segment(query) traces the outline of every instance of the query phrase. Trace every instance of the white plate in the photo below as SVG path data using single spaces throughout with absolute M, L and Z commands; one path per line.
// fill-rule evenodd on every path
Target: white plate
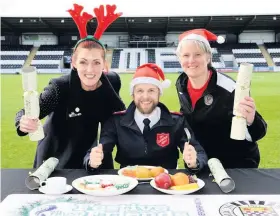
M 48 191 L 46 187 L 47 186 L 43 186 L 39 188 L 39 191 L 42 193 L 50 195 L 58 195 L 66 193 L 72 190 L 73 188 L 72 186 L 67 184 L 65 190 L 63 191 Z
M 118 171 L 118 175 L 122 176 L 126 176 L 122 174 L 123 170 L 126 169 L 137 169 L 135 168 L 139 165 L 135 165 L 136 166 L 128 166 L 123 168 Z M 149 181 L 155 178 L 153 177 L 149 178 L 134 178 L 140 181 Z M 151 169 L 157 166 L 148 166 L 144 165 L 140 165 L 138 166 L 140 167 L 144 167 L 150 169 Z M 164 172 L 168 174 L 168 170 L 164 169 Z
M 205 182 L 202 180 L 198 178 L 197 179 L 197 183 L 199 187 L 199 188 L 191 190 L 178 190 L 164 189 L 157 187 L 154 180 L 155 179 L 151 180 L 150 185 L 157 190 L 158 190 L 164 193 L 174 195 L 181 195 L 190 194 L 195 192 L 199 190 L 205 186 Z
M 123 194 L 128 192 L 133 189 L 138 185 L 138 181 L 134 178 L 115 175 L 90 175 L 92 176 L 88 176 L 82 177 L 77 179 L 72 182 L 72 186 L 79 191 L 83 193 L 88 195 L 99 196 L 113 196 Z M 90 189 L 84 188 L 80 186 L 80 183 L 89 182 L 87 183 L 100 182 L 98 181 L 106 183 L 120 184 L 120 185 L 124 184 L 128 184 L 127 188 L 117 189 L 115 187 L 104 189 Z M 98 184 L 94 185 L 95 184 L 89 184 L 93 187 L 94 186 L 98 186 Z

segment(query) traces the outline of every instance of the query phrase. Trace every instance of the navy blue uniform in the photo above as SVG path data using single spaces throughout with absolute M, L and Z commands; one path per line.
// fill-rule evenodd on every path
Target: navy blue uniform
M 152 127 L 146 142 L 142 133 L 134 120 L 134 112 L 136 107 L 133 101 L 126 111 L 116 113 L 105 123 L 101 134 L 100 143 L 103 144 L 104 159 L 111 154 L 115 145 L 117 146 L 117 152 L 115 160 L 123 167 L 130 165 L 144 165 L 161 166 L 168 169 L 176 169 L 179 156 L 179 152 L 178 147 L 183 153 L 184 146 L 188 139 L 184 129 L 186 123 L 182 114 L 180 113 L 170 113 L 166 106 L 161 103 L 157 104 L 161 111 L 161 119 Z M 207 157 L 202 147 L 194 138 L 193 133 L 190 142 L 196 150 L 199 164 L 197 171 L 202 169 L 207 164 Z M 90 149 L 85 158 L 88 165 Z M 190 127 L 186 128 L 192 133 Z

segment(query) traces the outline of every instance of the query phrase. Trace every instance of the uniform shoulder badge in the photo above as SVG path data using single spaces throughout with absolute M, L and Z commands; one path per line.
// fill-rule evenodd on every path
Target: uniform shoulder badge
M 119 111 L 112 113 L 115 115 L 119 115 L 127 113 L 126 112 L 126 110 L 121 110 L 123 111 Z
M 183 116 L 183 113 L 175 111 L 170 111 L 170 113 L 176 115 Z

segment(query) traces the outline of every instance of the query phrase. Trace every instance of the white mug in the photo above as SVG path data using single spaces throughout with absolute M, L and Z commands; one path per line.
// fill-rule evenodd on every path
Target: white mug
M 67 181 L 66 183 L 66 178 L 64 177 L 52 177 L 50 178 L 49 178 L 45 181 L 43 181 L 39 184 L 44 187 L 45 187 L 47 191 L 60 192 L 64 191 L 66 189 Z

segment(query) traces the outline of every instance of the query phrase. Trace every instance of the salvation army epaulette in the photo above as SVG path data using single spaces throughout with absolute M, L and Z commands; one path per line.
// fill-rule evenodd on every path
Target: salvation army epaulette
M 170 111 L 170 113 L 176 115 L 183 116 L 183 113 L 175 111 Z
M 112 113 L 115 115 L 119 115 L 127 113 L 126 112 L 126 110 L 121 110 L 123 111 L 119 111 Z

